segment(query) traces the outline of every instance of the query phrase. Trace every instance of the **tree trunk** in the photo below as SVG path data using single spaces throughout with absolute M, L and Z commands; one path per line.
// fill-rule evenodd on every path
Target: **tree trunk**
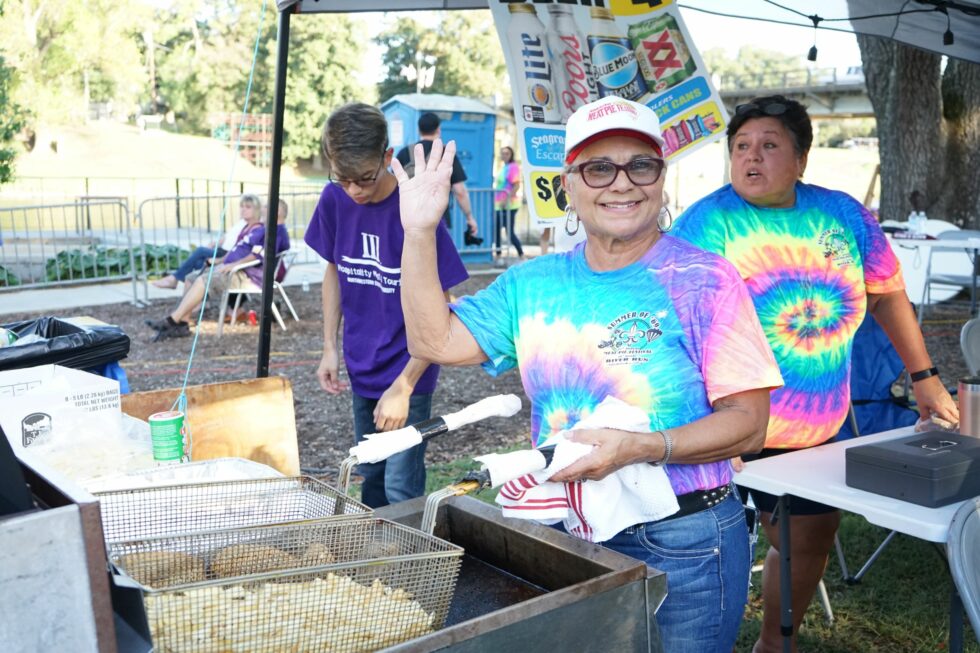
M 965 228 L 980 229 L 980 151 L 980 65 L 958 60 L 950 59 L 943 75 L 942 86 L 943 112 L 947 127 L 946 172 L 939 203 L 943 218 Z
M 925 193 L 927 214 L 940 195 L 943 181 L 944 153 L 940 84 L 940 56 L 903 45 L 898 42 L 874 36 L 858 35 L 868 92 L 876 116 L 881 166 L 881 193 L 879 214 L 882 219 L 905 220 L 911 208 L 908 198 L 913 189 Z
M 944 72 L 940 71 L 941 57 L 891 40 L 873 36 L 858 35 L 869 96 L 876 113 L 881 167 L 881 191 L 880 214 L 883 219 L 904 220 L 911 208 L 907 197 L 915 189 L 925 194 L 925 209 L 929 217 L 940 219 L 968 228 L 980 229 L 980 119 L 980 65 L 955 59 L 949 59 Z

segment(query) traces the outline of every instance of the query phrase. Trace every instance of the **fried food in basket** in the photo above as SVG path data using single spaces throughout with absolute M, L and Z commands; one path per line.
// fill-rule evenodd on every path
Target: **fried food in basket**
M 325 545 L 320 542 L 312 542 L 306 549 L 300 559 L 300 566 L 306 568 L 332 564 L 336 562 L 336 557 Z
M 367 587 L 348 578 L 330 573 L 325 577 L 303 582 L 273 583 L 205 587 L 187 591 L 146 597 L 146 605 L 155 651 L 329 651 L 333 653 L 357 653 L 374 651 L 432 632 L 434 617 L 403 590 L 389 587 L 376 579 Z
M 213 578 L 224 578 L 289 569 L 299 566 L 298 558 L 290 553 L 274 547 L 252 544 L 235 544 L 222 549 L 210 560 L 210 571 Z
M 120 557 L 119 562 L 122 569 L 142 585 L 157 588 L 167 587 L 180 584 L 198 582 L 206 580 L 205 565 L 204 560 L 195 556 L 179 552 L 167 551 L 145 551 L 127 554 Z

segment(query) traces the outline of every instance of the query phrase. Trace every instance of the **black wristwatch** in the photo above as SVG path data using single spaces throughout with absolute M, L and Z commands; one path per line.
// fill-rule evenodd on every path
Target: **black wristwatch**
M 938 376 L 939 372 L 937 367 L 933 366 L 933 367 L 912 373 L 911 373 L 909 377 L 912 383 L 918 382 L 930 377 L 934 376 Z

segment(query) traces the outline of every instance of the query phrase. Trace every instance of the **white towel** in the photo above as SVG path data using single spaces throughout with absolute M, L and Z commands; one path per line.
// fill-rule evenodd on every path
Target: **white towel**
M 625 528 L 640 523 L 658 520 L 677 512 L 679 506 L 664 468 L 644 463 L 629 465 L 599 481 L 556 483 L 547 480 L 592 450 L 593 446 L 566 440 L 567 431 L 562 431 L 539 446 L 557 443 L 552 463 L 545 470 L 528 474 L 504 484 L 495 501 L 502 506 L 504 516 L 538 520 L 549 524 L 561 521 L 568 532 L 588 541 L 597 542 L 606 541 Z M 646 412 L 608 395 L 591 414 L 573 426 L 571 430 L 609 428 L 642 433 L 651 431 Z

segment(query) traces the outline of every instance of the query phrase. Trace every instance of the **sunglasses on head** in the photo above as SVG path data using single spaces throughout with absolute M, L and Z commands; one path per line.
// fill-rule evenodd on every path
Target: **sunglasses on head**
M 786 113 L 791 108 L 786 104 L 779 101 L 772 101 L 765 104 L 760 104 L 753 102 L 737 105 L 735 108 L 735 115 L 742 115 L 751 111 L 756 110 L 768 116 L 777 116 Z

